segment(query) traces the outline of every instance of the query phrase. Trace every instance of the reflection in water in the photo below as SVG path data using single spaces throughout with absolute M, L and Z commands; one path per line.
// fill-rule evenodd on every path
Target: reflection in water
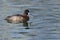
M 29 29 L 29 27 L 28 22 L 25 22 L 24 21 L 23 26 L 27 28 L 24 29 Z
M 23 26 L 27 28 L 24 29 L 29 29 L 29 27 L 28 22 L 24 22 L 23 25 Z M 19 24 L 21 22 L 14 22 L 14 24 Z M 8 23 L 12 23 L 13 22 L 7 21 Z

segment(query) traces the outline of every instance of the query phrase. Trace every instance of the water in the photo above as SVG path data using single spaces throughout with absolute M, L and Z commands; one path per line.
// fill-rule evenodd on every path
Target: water
M 0 40 L 60 40 L 60 0 L 0 0 Z M 2 20 L 5 18 L 10 15 L 16 14 L 20 13 L 21 15 L 25 9 L 29 9 L 30 11 L 30 21 L 29 19 L 28 23 L 22 23 L 16 24 L 6 22 L 8 21 Z

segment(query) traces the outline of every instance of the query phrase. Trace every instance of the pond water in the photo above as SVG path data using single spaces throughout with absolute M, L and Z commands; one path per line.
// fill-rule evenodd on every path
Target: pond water
M 60 40 L 60 0 L 0 0 L 0 40 Z M 30 15 L 29 13 L 30 20 L 26 23 L 18 23 L 20 24 L 9 23 L 5 20 L 4 20 L 7 16 L 17 14 L 22 14 L 25 9 L 29 9 L 30 11 Z

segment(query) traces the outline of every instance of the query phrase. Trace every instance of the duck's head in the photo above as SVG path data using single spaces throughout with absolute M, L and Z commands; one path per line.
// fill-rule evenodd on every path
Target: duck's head
M 27 9 L 25 10 L 23 15 L 27 16 L 29 12 L 29 10 Z

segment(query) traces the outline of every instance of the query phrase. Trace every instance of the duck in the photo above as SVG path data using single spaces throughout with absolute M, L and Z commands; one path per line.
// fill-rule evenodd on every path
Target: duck
M 28 16 L 29 10 L 27 9 L 26 8 L 21 16 L 21 14 L 17 14 L 9 16 L 6 17 L 5 20 L 10 23 L 23 23 L 29 21 L 29 14 Z

